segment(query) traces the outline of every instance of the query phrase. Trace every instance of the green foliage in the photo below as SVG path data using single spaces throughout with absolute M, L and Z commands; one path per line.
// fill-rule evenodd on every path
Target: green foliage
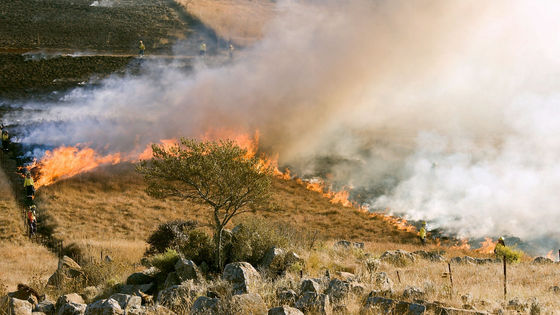
M 504 246 L 499 244 L 497 245 L 496 246 L 496 256 L 499 258 L 503 258 L 505 255 L 507 263 L 519 263 L 524 254 L 523 251 L 519 250 L 514 247 Z
M 145 255 L 150 255 L 159 253 L 163 253 L 169 248 L 174 248 L 179 246 L 187 240 L 189 231 L 190 231 L 197 226 L 197 221 L 185 221 L 177 220 L 175 221 L 167 222 L 160 225 L 156 231 L 149 236 L 147 242 L 150 246 Z
M 260 264 L 267 250 L 274 246 L 284 248 L 288 247 L 290 240 L 274 225 L 261 219 L 255 218 L 249 218 L 235 228 L 233 232 L 232 247 L 232 254 L 231 261 L 245 261 L 250 263 L 255 266 Z
M 214 252 L 215 254 L 215 245 L 211 238 L 208 234 L 201 230 L 196 229 L 189 232 L 187 241 L 183 243 L 179 250 L 184 257 L 191 260 L 200 266 L 204 262 L 210 266 L 214 265 L 215 261 Z
M 155 267 L 162 271 L 162 273 L 166 274 L 173 271 L 174 267 L 178 260 L 179 256 L 176 250 L 172 249 L 167 249 L 164 253 L 158 254 L 154 256 L 150 259 L 150 265 Z
M 235 215 L 252 209 L 268 201 L 271 182 L 272 167 L 264 163 L 256 156 L 250 156 L 245 149 L 240 147 L 230 140 L 216 141 L 199 141 L 182 138 L 179 144 L 169 147 L 158 145 L 152 145 L 153 157 L 151 161 L 144 161 L 137 167 L 137 171 L 143 175 L 147 183 L 147 194 L 158 198 L 175 197 L 186 199 L 201 200 L 210 206 L 214 211 L 211 218 L 214 222 L 216 250 L 216 263 L 221 270 L 223 263 L 221 252 L 223 246 L 220 232 Z

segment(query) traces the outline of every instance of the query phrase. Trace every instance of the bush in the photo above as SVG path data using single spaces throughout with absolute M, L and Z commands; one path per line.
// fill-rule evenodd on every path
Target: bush
M 503 258 L 505 255 L 507 263 L 519 263 L 524 254 L 522 251 L 515 248 L 514 247 L 504 246 L 498 244 L 497 246 L 496 244 L 496 256 L 499 258 Z
M 185 221 L 177 220 L 175 221 L 167 222 L 160 225 L 155 232 L 151 234 L 147 241 L 150 246 L 146 252 L 146 256 L 165 252 L 169 248 L 174 248 L 182 245 L 188 238 L 187 234 L 198 225 L 196 221 Z
M 187 259 L 192 260 L 196 264 L 200 266 L 203 262 L 210 266 L 214 266 L 215 260 L 215 246 L 213 241 L 211 237 L 206 233 L 202 230 L 196 229 L 188 232 L 188 240 L 182 244 L 182 245 L 179 249 L 180 253 Z
M 172 249 L 167 249 L 164 253 L 158 254 L 154 256 L 150 259 L 150 265 L 151 265 L 159 269 L 162 273 L 166 274 L 173 271 L 175 265 L 179 259 L 179 256 L 176 250 Z

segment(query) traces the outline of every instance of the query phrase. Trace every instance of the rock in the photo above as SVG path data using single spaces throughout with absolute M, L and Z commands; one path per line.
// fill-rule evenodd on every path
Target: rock
M 86 303 L 89 303 L 95 299 L 101 292 L 102 291 L 98 288 L 94 286 L 88 286 L 82 290 L 81 296 Z
M 48 315 L 50 315 L 54 314 L 55 310 L 55 304 L 53 301 L 47 300 L 43 300 L 37 304 L 34 310 L 34 311 L 38 312 L 42 312 Z
M 476 264 L 476 259 L 473 258 L 469 256 L 465 256 L 463 257 L 455 257 L 450 260 L 452 263 L 461 264 Z
M 402 250 L 396 250 L 394 251 L 387 251 L 382 254 L 380 258 L 381 261 L 385 262 L 390 263 L 397 266 L 405 266 L 411 263 L 415 263 L 415 256 L 410 253 L 406 251 Z
M 364 248 L 364 243 L 362 242 L 352 242 L 345 240 L 339 240 L 335 245 L 335 247 L 339 247 L 348 248 L 352 247 L 362 249 Z
M 356 277 L 354 274 L 348 272 L 338 271 L 336 273 L 342 280 L 349 281 L 354 281 Z
M 150 268 L 145 270 L 144 271 L 131 274 L 127 279 L 126 282 L 127 285 L 136 285 L 149 284 L 155 281 L 155 276 L 159 271 L 160 270 L 154 267 Z
M 550 286 L 548 290 L 554 293 L 558 293 L 556 294 L 560 293 L 560 287 L 558 286 Z
M 261 278 L 259 273 L 254 269 L 252 265 L 246 262 L 235 262 L 226 265 L 222 274 L 223 279 L 233 284 L 233 295 L 237 294 L 252 293 L 255 286 Z
M 381 262 L 379 259 L 369 258 L 365 260 L 366 271 L 367 270 L 370 274 L 374 274 L 379 268 Z
M 382 291 L 392 291 L 393 283 L 391 279 L 389 278 L 385 272 L 379 272 L 374 275 L 374 281 L 377 287 Z
M 31 315 L 32 313 L 32 304 L 28 301 L 15 298 L 11 297 L 9 300 L 8 310 L 8 314 L 13 315 Z
M 129 309 L 126 313 L 126 315 L 176 315 L 176 313 L 160 305 L 155 305 L 153 306 L 143 306 L 136 308 Z
M 72 302 L 67 302 L 69 303 L 64 304 L 60 307 L 61 308 L 57 307 L 57 310 L 56 315 L 84 315 L 87 307 L 87 305 L 85 304 L 76 303 Z M 58 301 L 57 304 L 58 305 Z
M 218 307 L 219 299 L 215 298 L 211 298 L 203 296 L 199 296 L 193 304 L 190 310 L 190 314 L 193 315 L 198 314 L 202 315 L 213 314 L 218 314 Z
M 139 293 L 147 294 L 151 294 L 155 286 L 152 282 L 148 284 L 136 285 L 125 285 L 121 286 L 119 291 L 124 294 L 135 295 L 141 296 L 143 295 Z
M 83 272 L 81 266 L 69 257 L 64 255 L 63 258 L 59 260 L 58 267 L 56 271 L 48 278 L 47 285 L 57 286 L 61 286 L 67 281 L 74 278 L 83 277 Z
M 119 293 L 111 295 L 110 299 L 117 301 L 120 306 L 122 310 L 126 311 L 127 309 L 134 308 L 138 308 L 141 306 L 142 300 L 140 296 L 136 296 Z
M 537 257 L 531 262 L 534 264 L 552 264 L 555 262 L 551 259 L 546 257 Z
M 79 304 L 85 304 L 83 298 L 79 295 L 75 293 L 70 293 L 72 294 L 68 294 L 60 296 L 57 300 L 56 304 L 56 308 L 57 312 L 63 305 L 70 303 Z
M 178 277 L 176 272 L 170 272 L 167 276 L 163 286 L 164 289 L 175 285 L 179 285 L 181 282 L 179 278 Z
M 495 261 L 493 259 L 489 258 L 481 259 L 483 258 L 475 258 L 475 263 L 479 265 L 494 263 Z
M 424 297 L 425 296 L 425 292 L 419 288 L 411 286 L 407 286 L 403 291 L 403 298 L 412 299 L 420 299 Z
M 327 289 L 325 292 L 333 303 L 337 303 L 342 300 L 347 298 L 350 291 L 350 283 L 347 281 L 343 281 L 338 279 L 334 279 L 332 280 L 331 280 Z
M 173 286 L 169 288 L 163 290 L 159 292 L 157 299 L 158 304 L 160 304 L 172 310 L 184 309 L 188 309 L 192 304 L 196 297 L 204 293 L 203 288 L 199 287 L 194 284 L 193 280 L 189 280 L 184 282 L 179 285 Z
M 440 262 L 445 261 L 445 258 L 437 252 L 429 252 L 421 250 L 411 253 L 423 259 L 425 259 L 434 262 Z
M 245 294 L 234 295 L 231 300 L 230 305 L 230 309 L 236 314 L 252 314 L 256 315 L 261 314 L 267 314 L 267 308 L 261 296 L 257 294 L 253 293 Z
M 117 301 L 111 298 L 107 299 L 102 299 L 88 305 L 85 311 L 85 315 L 115 315 L 124 313 L 122 309 Z
M 320 286 L 318 282 L 313 279 L 306 279 L 302 281 L 300 285 L 300 290 L 302 294 L 306 292 L 320 293 Z
M 286 268 L 287 268 L 295 264 L 299 264 L 302 266 L 303 266 L 305 262 L 299 255 L 292 251 L 290 251 L 285 255 L 284 260 L 284 264 Z
M 202 278 L 201 274 L 196 264 L 191 260 L 187 260 L 182 258 L 177 261 L 175 265 L 176 274 L 180 282 L 190 280 L 194 280 L 198 283 Z
M 296 301 L 295 307 L 305 313 L 320 314 L 332 314 L 332 310 L 330 302 L 328 295 L 311 292 L 303 292 L 300 298 Z
M 304 313 L 299 310 L 299 309 L 284 305 L 284 306 L 272 308 L 268 311 L 268 315 L 303 315 Z
M 366 289 L 366 286 L 363 284 L 354 282 L 350 282 L 350 292 L 357 296 L 361 296 L 365 293 Z
M 262 265 L 270 270 L 274 272 L 280 272 L 286 270 L 285 261 L 285 251 L 277 247 L 273 247 L 267 250 L 262 261 Z
M 288 305 L 292 306 L 296 303 L 297 295 L 295 291 L 288 289 L 284 289 L 282 290 L 278 290 L 276 294 L 279 303 L 283 305 Z
M 360 313 L 363 314 L 396 314 L 419 315 L 424 314 L 426 310 L 425 306 L 420 304 L 404 302 L 386 298 L 374 296 L 370 295 L 367 299 L 365 304 Z

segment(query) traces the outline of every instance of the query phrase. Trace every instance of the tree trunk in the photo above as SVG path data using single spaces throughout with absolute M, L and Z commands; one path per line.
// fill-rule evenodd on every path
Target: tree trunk
M 216 249 L 216 264 L 219 271 L 222 271 L 223 267 L 222 250 L 222 238 L 223 226 L 219 225 L 220 226 L 216 226 L 216 233 L 215 237 Z

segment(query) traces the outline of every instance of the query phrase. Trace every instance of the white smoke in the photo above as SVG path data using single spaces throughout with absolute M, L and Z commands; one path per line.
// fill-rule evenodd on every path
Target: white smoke
M 247 132 L 261 130 L 263 148 L 280 154 L 281 162 L 304 173 L 327 170 L 336 181 L 351 185 L 375 208 L 388 208 L 413 219 L 425 219 L 466 237 L 509 234 L 531 239 L 553 234 L 560 212 L 555 209 L 560 197 L 555 191 L 560 185 L 560 142 L 556 138 L 560 130 L 560 79 L 560 3 L 553 1 L 395 1 L 352 0 L 348 2 L 328 1 L 306 3 L 278 2 L 278 18 L 271 22 L 264 38 L 229 64 L 211 67 L 198 63 L 193 71 L 186 72 L 173 65 L 155 63 L 144 68 L 145 75 L 108 78 L 100 88 L 76 89 L 60 104 L 27 104 L 25 108 L 48 108 L 42 112 L 24 111 L 10 117 L 33 124 L 22 141 L 52 145 L 83 143 L 108 151 L 127 151 L 144 148 L 147 143 L 179 136 L 196 136 L 213 129 L 224 128 Z

